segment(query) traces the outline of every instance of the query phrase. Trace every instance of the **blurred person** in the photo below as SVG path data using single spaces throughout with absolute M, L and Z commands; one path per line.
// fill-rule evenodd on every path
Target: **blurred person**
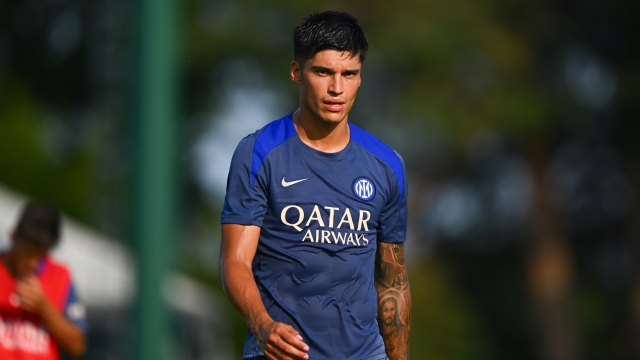
M 361 82 L 361 70 L 368 48 L 368 42 L 357 20 L 349 14 L 328 11 L 309 15 L 294 31 L 294 59 L 290 64 L 290 79 L 300 86 L 299 108 L 292 113 L 272 122 L 241 140 L 235 151 L 229 171 L 224 208 L 221 215 L 222 235 L 220 259 L 221 281 L 228 296 L 249 327 L 242 355 L 244 359 L 407 359 L 409 351 L 408 336 L 410 325 L 410 292 L 404 260 L 404 245 L 407 223 L 407 189 L 403 160 L 393 149 L 347 120 Z M 383 322 L 378 298 L 392 289 L 396 297 L 396 314 L 406 328 L 401 335 L 380 333 L 378 322 Z
M 77 296 L 72 283 L 70 270 L 50 258 L 49 251 L 57 245 L 60 238 L 61 224 L 60 213 L 55 209 L 43 203 L 31 201 L 24 207 L 17 224 L 11 235 L 11 248 L 1 256 L 0 269 L 0 360 L 54 360 L 59 358 L 58 347 L 73 357 L 81 356 L 85 350 L 85 334 L 86 326 L 85 311 Z

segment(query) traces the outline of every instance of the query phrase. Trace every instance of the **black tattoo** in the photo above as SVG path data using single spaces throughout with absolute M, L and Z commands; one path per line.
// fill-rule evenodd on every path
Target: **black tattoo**
M 402 271 L 402 272 L 397 275 L 392 284 L 392 287 L 395 288 L 404 290 L 406 287 L 408 283 L 408 278 L 407 274 L 405 270 Z
M 394 257 L 399 265 L 404 265 L 405 263 L 404 248 L 403 244 L 402 246 L 398 244 L 392 244 L 391 249 L 392 247 Z
M 375 273 L 375 283 L 378 294 L 378 321 L 381 335 L 385 344 L 386 353 L 390 360 L 408 359 L 409 353 L 409 341 L 411 304 L 409 284 L 404 259 L 404 244 L 392 244 L 378 243 L 378 249 L 376 254 Z

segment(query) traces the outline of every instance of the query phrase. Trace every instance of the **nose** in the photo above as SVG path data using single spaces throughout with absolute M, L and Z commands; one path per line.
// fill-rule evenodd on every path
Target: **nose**
M 331 79 L 328 90 L 330 94 L 334 96 L 342 94 L 344 91 L 343 85 L 344 87 L 342 75 L 338 73 L 332 76 Z

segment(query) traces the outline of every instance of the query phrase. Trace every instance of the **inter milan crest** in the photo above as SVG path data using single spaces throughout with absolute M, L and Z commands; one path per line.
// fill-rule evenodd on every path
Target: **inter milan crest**
M 374 198 L 375 194 L 375 187 L 373 183 L 369 178 L 365 177 L 359 177 L 353 182 L 352 189 L 354 194 L 361 200 L 365 201 L 369 201 Z

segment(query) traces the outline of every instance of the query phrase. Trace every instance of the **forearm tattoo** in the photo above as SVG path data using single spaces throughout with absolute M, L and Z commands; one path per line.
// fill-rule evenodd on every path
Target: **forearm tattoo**
M 409 339 L 411 304 L 410 289 L 404 259 L 404 245 L 379 242 L 376 255 L 375 274 L 375 284 L 378 295 L 378 321 L 381 335 L 384 341 L 386 352 L 390 360 L 403 360 L 409 358 Z
M 392 243 L 391 248 L 393 252 L 394 258 L 399 265 L 403 265 L 405 264 L 404 255 L 404 248 L 403 244 L 397 245 L 399 244 L 393 244 Z

